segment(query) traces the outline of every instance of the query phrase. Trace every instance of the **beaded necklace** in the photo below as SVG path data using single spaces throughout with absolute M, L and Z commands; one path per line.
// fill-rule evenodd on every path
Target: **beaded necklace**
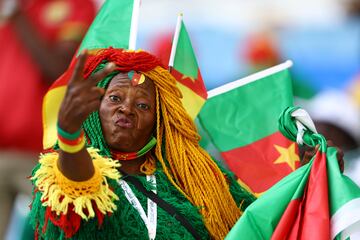
M 155 137 L 152 137 L 150 140 L 143 148 L 136 152 L 123 152 L 112 150 L 111 151 L 112 156 L 114 159 L 121 160 L 132 160 L 142 156 L 148 152 L 155 146 L 156 142 L 157 142 Z

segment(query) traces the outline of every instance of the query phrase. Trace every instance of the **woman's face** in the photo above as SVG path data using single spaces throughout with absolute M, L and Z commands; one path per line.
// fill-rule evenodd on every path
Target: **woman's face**
M 110 148 L 120 151 L 127 152 L 132 152 L 140 150 L 149 141 L 154 129 L 156 108 L 155 103 L 155 87 L 152 81 L 147 78 L 144 83 L 134 86 L 133 86 L 126 73 L 118 73 L 111 81 L 106 91 L 100 106 L 99 113 L 105 139 Z

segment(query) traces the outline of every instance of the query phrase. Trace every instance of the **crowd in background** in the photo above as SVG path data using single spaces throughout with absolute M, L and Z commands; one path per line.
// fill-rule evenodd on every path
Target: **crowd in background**
M 286 23 L 277 14 L 281 11 L 275 11 L 271 17 L 264 18 L 263 24 L 247 22 L 248 27 L 242 29 L 225 27 L 230 17 L 224 17 L 222 28 L 222 19 L 212 12 L 217 22 L 194 24 L 202 16 L 190 11 L 188 23 L 185 15 L 184 19 L 192 39 L 205 84 L 209 90 L 228 82 L 233 81 L 252 73 L 278 64 L 288 59 L 293 60 L 294 66 L 291 71 L 296 104 L 303 106 L 310 113 L 319 131 L 345 151 L 345 172 L 360 186 L 360 13 L 359 0 L 327 0 L 330 6 L 335 1 L 340 10 L 332 12 L 341 20 L 332 29 L 318 21 L 319 25 L 303 24 L 293 24 L 288 14 Z M 66 68 L 102 1 L 88 0 L 0 0 L 0 42 L 2 59 L 0 65 L 0 235 L 0 239 L 4 238 L 7 231 L 7 239 L 16 239 L 27 212 L 31 187 L 27 178 L 30 174 L 41 148 L 41 102 L 47 88 Z M 170 53 L 172 32 L 175 27 L 176 15 L 173 15 L 173 22 L 167 21 L 167 28 L 162 27 L 156 28 L 157 24 L 151 24 L 149 12 L 151 8 L 149 1 L 143 0 L 140 20 L 138 47 L 152 51 L 160 57 L 166 65 Z M 202 1 L 194 1 L 195 9 L 206 8 Z M 159 1 L 156 6 L 163 4 L 163 10 L 171 7 L 164 1 Z M 247 8 L 239 2 L 232 8 Z M 258 4 L 262 7 L 262 0 L 257 0 Z M 141 19 L 147 18 L 147 23 Z
M 0 47 L 2 45 L 0 69 L 0 173 L 0 239 L 13 239 L 21 236 L 22 228 L 25 224 L 24 220 L 29 210 L 30 196 L 32 187 L 28 178 L 38 159 L 39 153 L 42 149 L 42 115 L 41 108 L 44 95 L 49 87 L 66 69 L 73 55 L 95 15 L 97 6 L 90 0 L 59 0 L 55 1 L 47 0 L 2 0 L 0 4 Z

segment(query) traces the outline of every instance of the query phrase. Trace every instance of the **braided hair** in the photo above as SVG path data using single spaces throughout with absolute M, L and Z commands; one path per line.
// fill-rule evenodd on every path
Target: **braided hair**
M 146 160 L 141 169 L 144 173 L 149 174 L 155 172 L 155 159 L 159 161 L 165 173 L 172 184 L 193 204 L 198 207 L 200 212 L 203 217 L 205 225 L 212 237 L 216 239 L 223 239 L 240 216 L 241 212 L 231 194 L 229 190 L 229 186 L 224 175 L 206 151 L 199 146 L 200 137 L 197 132 L 196 127 L 181 103 L 181 92 L 176 86 L 176 80 L 165 68 L 156 57 L 144 51 L 128 51 L 120 49 L 107 48 L 93 56 L 89 56 L 85 66 L 84 77 L 86 78 L 103 68 L 108 61 L 116 64 L 115 71 L 98 83 L 99 87 L 106 88 L 112 79 L 118 72 L 139 71 L 154 82 L 156 94 L 156 134 L 157 144 L 154 150 L 146 156 Z M 103 136 L 98 110 L 89 115 L 83 125 L 89 145 L 98 148 L 103 156 L 111 156 L 110 150 Z

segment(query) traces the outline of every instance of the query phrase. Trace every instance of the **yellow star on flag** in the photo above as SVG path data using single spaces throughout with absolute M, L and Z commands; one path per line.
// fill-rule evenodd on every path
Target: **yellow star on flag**
M 297 153 L 296 155 L 295 148 L 295 143 L 292 143 L 288 148 L 280 147 L 282 146 L 274 145 L 274 146 L 276 149 L 280 154 L 280 155 L 274 162 L 274 164 L 287 163 L 294 172 L 295 168 L 295 164 L 297 161 L 301 161 Z
M 182 78 L 181 79 L 183 80 L 187 78 L 188 78 L 193 82 L 195 82 L 195 78 L 190 76 L 182 75 Z

